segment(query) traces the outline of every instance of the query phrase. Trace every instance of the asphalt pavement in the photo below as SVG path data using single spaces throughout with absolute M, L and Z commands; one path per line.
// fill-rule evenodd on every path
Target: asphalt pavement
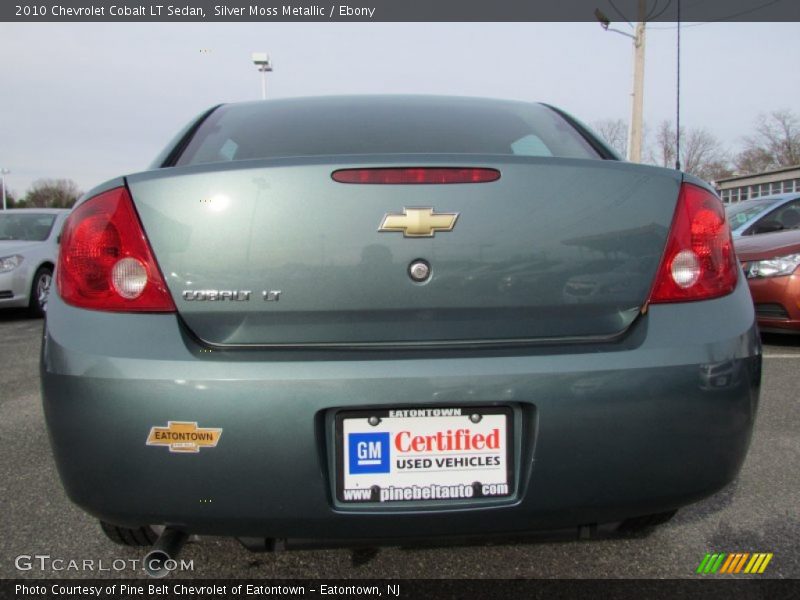
M 765 336 L 764 376 L 760 408 L 751 448 L 738 480 L 714 496 L 681 510 L 673 520 L 645 536 L 585 541 L 546 541 L 469 546 L 388 548 L 375 551 L 323 550 L 252 554 L 233 539 L 211 538 L 188 544 L 181 558 L 192 562 L 193 568 L 171 577 L 256 578 L 557 578 L 651 578 L 692 577 L 706 552 L 768 552 L 774 555 L 762 577 L 800 578 L 800 401 L 800 337 Z M 130 567 L 145 554 L 139 549 L 116 546 L 104 537 L 95 520 L 67 501 L 56 472 L 43 419 L 38 378 L 38 354 L 43 321 L 28 319 L 22 312 L 0 311 L 0 513 L 0 577 L 145 577 L 139 567 Z M 84 569 L 85 560 L 93 561 L 91 569 Z

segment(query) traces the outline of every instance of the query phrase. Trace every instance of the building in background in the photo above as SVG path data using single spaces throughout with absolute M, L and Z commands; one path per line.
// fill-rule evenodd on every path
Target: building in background
M 731 203 L 773 194 L 783 193 L 800 192 L 800 165 L 787 167 L 755 174 L 734 176 L 717 180 L 714 185 L 724 203 Z

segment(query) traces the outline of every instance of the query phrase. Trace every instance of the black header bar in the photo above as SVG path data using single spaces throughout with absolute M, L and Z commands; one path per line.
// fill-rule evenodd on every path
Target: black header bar
M 614 23 L 639 20 L 639 0 L 493 0 L 310 0 L 155 0 L 8 0 L 0 3 L 0 21 L 15 22 L 333 22 L 539 22 L 560 21 L 589 22 L 605 18 Z M 645 21 L 677 21 L 679 2 L 682 22 L 800 21 L 800 2 L 795 0 L 645 0 Z
M 800 584 L 798 580 L 741 579 L 627 580 L 485 580 L 463 579 L 420 580 L 294 579 L 229 580 L 183 579 L 168 577 L 164 579 L 12 579 L 0 581 L 0 599 L 72 600 L 77 599 L 110 600 L 215 600 L 222 598 L 237 600 L 263 600 L 267 598 L 334 598 L 345 599 L 378 598 L 394 600 L 453 598 L 549 600 L 567 598 L 574 600 L 606 597 L 621 600 L 667 600 L 696 598 L 706 600 L 785 600 L 797 598 Z

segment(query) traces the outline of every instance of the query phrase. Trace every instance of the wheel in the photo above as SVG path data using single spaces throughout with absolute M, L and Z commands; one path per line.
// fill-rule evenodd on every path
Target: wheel
M 52 285 L 52 268 L 45 266 L 41 266 L 36 272 L 34 276 L 31 288 L 28 311 L 34 317 L 42 317 L 45 315 L 47 302 Z
M 129 528 L 117 526 L 100 520 L 101 528 L 105 535 L 114 543 L 125 546 L 150 546 L 156 541 L 157 537 L 156 533 L 148 526 L 143 526 L 136 528 Z

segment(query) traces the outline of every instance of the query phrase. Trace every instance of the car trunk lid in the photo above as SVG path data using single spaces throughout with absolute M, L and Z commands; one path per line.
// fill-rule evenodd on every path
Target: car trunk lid
M 545 158 L 373 156 L 365 157 L 262 160 L 165 169 L 133 175 L 126 179 L 147 235 L 182 319 L 195 335 L 210 344 L 238 346 L 394 345 L 473 343 L 579 338 L 612 338 L 624 332 L 645 306 L 667 237 L 681 181 L 679 172 L 609 161 Z M 401 166 L 497 169 L 501 178 L 487 183 L 396 185 L 338 183 L 331 178 L 334 170 Z M 441 229 L 428 236 L 409 237 L 415 230 L 403 232 L 404 208 L 456 216 L 452 230 Z M 409 266 L 416 260 L 426 261 L 432 272 L 428 280 L 419 284 L 409 276 Z M 401 219 L 399 230 L 379 231 L 387 216 Z

